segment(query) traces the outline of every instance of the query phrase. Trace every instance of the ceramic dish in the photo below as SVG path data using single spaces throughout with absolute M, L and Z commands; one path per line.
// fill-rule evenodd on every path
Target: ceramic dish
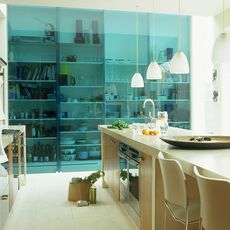
M 85 144 L 86 143 L 86 139 L 77 139 L 76 142 L 78 144 Z
M 70 154 L 68 155 L 62 155 L 62 160 L 67 161 L 71 161 L 76 159 L 76 154 Z
M 62 153 L 66 155 L 74 154 L 75 150 L 76 149 L 64 149 L 63 148 Z
M 86 126 L 79 126 L 78 129 L 78 131 L 87 131 L 88 129 L 88 127 Z
M 82 151 L 78 152 L 77 158 L 80 159 L 88 159 L 89 154 L 88 153 L 87 151 Z
M 89 142 L 91 144 L 99 144 L 100 143 L 100 139 L 90 139 Z
M 71 145 L 75 144 L 75 140 L 74 139 L 72 140 L 61 140 L 61 144 L 64 145 Z
M 230 148 L 230 136 L 163 136 L 165 137 L 160 137 L 160 139 L 169 144 L 180 147 L 192 149 L 211 149 L 226 148 Z

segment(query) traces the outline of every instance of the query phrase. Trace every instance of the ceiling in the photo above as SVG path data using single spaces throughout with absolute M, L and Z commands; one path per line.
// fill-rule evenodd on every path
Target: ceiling
M 57 6 L 67 7 L 84 8 L 107 9 L 121 10 L 128 11 L 137 11 L 152 12 L 153 8 L 153 0 L 93 0 L 33 0 L 0 0 L 0 3 L 19 4 L 25 4 Z M 181 14 L 190 15 L 210 16 L 214 16 L 221 12 L 223 7 L 222 4 L 223 2 L 220 0 L 181 0 Z M 178 13 L 178 4 L 179 0 L 155 0 L 155 12 L 159 13 L 176 14 Z M 225 9 L 230 8 L 230 0 L 225 0 Z

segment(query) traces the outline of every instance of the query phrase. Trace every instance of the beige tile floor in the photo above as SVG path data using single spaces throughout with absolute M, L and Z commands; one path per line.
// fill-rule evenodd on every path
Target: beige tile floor
M 4 230 L 85 230 L 135 230 L 135 229 L 118 205 L 113 200 L 106 189 L 103 189 L 99 180 L 96 184 L 97 188 L 97 204 L 84 207 L 77 207 L 74 202 L 67 201 L 68 187 L 68 183 L 73 176 L 81 176 L 86 174 L 84 173 L 56 173 L 52 174 L 31 174 L 27 176 L 27 185 L 22 187 L 18 194 L 12 210 L 5 226 Z

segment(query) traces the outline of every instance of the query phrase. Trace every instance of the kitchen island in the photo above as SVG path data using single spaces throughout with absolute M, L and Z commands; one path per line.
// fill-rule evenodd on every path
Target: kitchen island
M 119 143 L 121 142 L 130 146 L 140 152 L 142 160 L 140 164 L 140 180 L 139 184 L 140 188 L 140 227 L 137 225 L 141 230 L 146 230 L 150 229 L 157 230 L 163 229 L 163 215 L 164 211 L 163 200 L 163 189 L 161 175 L 157 158 L 158 151 L 161 151 L 165 153 L 166 157 L 179 160 L 187 176 L 191 199 L 197 199 L 199 195 L 196 181 L 194 177 L 193 168 L 194 165 L 198 166 L 206 176 L 218 176 L 218 177 L 230 179 L 230 172 L 229 168 L 230 158 L 230 149 L 184 149 L 172 146 L 164 142 L 157 136 L 134 135 L 131 128 L 122 130 L 109 129 L 105 126 L 99 126 L 99 130 L 101 131 L 102 145 L 102 164 L 103 170 L 108 174 L 104 177 L 103 186 L 109 188 L 115 200 L 119 201 L 119 184 L 120 177 L 119 154 Z M 197 133 L 190 132 L 192 131 L 169 127 L 168 135 L 180 135 L 184 136 L 197 135 Z M 178 230 L 183 229 L 183 225 L 175 223 L 171 218 L 169 214 L 167 225 L 169 230 Z M 198 229 L 198 225 L 190 225 L 189 229 Z

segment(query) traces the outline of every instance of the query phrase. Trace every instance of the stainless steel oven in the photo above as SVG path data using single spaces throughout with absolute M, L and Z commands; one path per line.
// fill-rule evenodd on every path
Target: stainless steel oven
M 120 165 L 120 201 L 122 205 L 126 210 L 131 218 L 136 224 L 138 226 L 140 226 L 140 212 L 139 191 L 139 173 L 140 155 L 138 151 L 123 143 L 120 143 L 119 147 Z

